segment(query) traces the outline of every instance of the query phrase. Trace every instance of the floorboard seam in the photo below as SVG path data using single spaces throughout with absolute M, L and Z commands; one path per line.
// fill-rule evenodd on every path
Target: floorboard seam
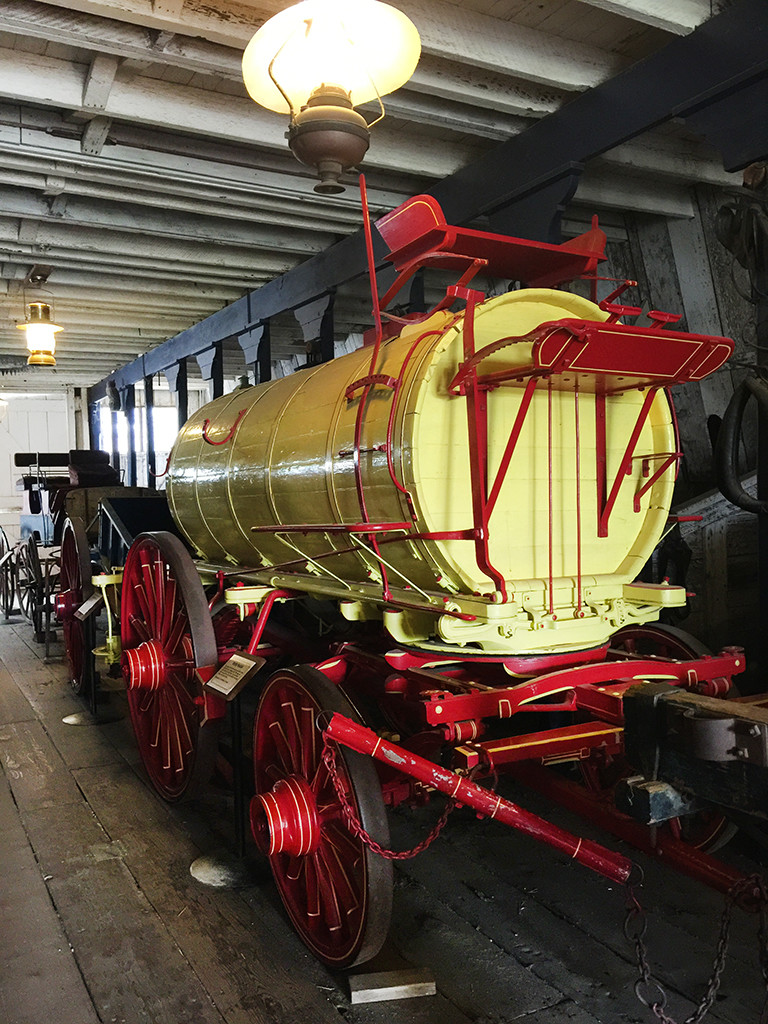
M 5 775 L 9 793 L 22 830 L 43 883 L 48 900 L 55 914 L 79 977 L 81 980 L 96 1017 L 103 1024 L 104 1019 L 99 1011 L 92 991 L 89 985 L 59 907 L 48 883 L 51 876 L 45 874 L 39 859 L 37 851 L 28 830 L 24 814 L 17 801 L 13 788 Z

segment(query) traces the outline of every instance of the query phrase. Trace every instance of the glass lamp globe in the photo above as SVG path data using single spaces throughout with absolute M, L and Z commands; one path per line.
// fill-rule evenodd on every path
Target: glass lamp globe
M 30 352 L 27 363 L 29 365 L 55 366 L 55 334 L 63 328 L 52 321 L 50 304 L 42 302 L 34 302 L 27 305 L 27 322 L 16 326 L 26 332 L 26 345 Z
M 326 193 L 343 191 L 337 180 L 342 171 L 360 161 L 369 147 L 369 125 L 354 107 L 391 93 L 409 80 L 419 60 L 421 45 L 417 29 L 404 13 L 379 0 L 304 0 L 271 17 L 252 38 L 243 54 L 243 78 L 250 96 L 265 108 L 290 115 L 289 146 L 300 161 L 316 168 L 322 180 L 315 190 Z

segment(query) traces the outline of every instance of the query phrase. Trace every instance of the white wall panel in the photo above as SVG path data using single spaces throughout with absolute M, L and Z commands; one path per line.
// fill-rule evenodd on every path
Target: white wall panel
M 19 519 L 22 503 L 22 492 L 16 489 L 16 483 L 24 471 L 14 466 L 14 455 L 18 452 L 67 451 L 74 446 L 74 414 L 71 396 L 66 392 L 36 395 L 15 394 L 8 392 L 2 395 L 8 403 L 8 411 L 0 426 L 0 523 L 13 543 L 19 536 Z

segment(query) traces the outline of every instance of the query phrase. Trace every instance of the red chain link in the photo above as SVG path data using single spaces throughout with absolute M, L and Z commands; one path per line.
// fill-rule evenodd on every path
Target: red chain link
M 328 771 L 341 806 L 347 827 L 352 834 L 374 852 L 388 860 L 404 860 L 414 857 L 428 848 L 438 837 L 447 823 L 449 815 L 456 805 L 455 800 L 449 800 L 436 824 L 427 837 L 410 850 L 396 851 L 382 847 L 363 827 L 355 810 L 347 796 L 336 761 L 336 748 L 325 736 L 322 760 Z

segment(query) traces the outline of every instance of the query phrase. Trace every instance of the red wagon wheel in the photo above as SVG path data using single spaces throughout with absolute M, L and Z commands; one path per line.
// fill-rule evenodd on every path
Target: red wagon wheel
M 647 623 L 625 626 L 612 636 L 611 643 L 612 649 L 640 656 L 653 656 L 678 660 L 689 660 L 712 654 L 703 644 L 690 634 L 675 627 L 657 623 Z
M 317 957 L 333 967 L 346 967 L 369 960 L 379 951 L 388 933 L 392 902 L 392 865 L 353 836 L 345 826 L 340 801 L 321 756 L 323 743 L 318 721 L 323 712 L 338 712 L 359 721 L 350 703 L 322 673 L 305 665 L 295 669 L 278 671 L 268 681 L 261 696 L 254 723 L 255 796 L 251 806 L 251 821 L 256 842 L 267 854 L 284 906 L 301 938 Z M 349 800 L 366 830 L 382 845 L 388 845 L 389 834 L 379 780 L 372 760 L 341 747 L 337 757 L 338 770 Z
M 128 551 L 122 585 L 121 610 L 122 671 L 126 681 L 129 709 L 142 760 L 155 790 L 169 802 L 194 794 L 210 777 L 217 753 L 219 721 L 204 721 L 202 689 L 194 668 L 216 664 L 217 656 L 216 644 L 205 595 L 193 562 L 180 540 L 167 532 L 140 534 Z
M 710 650 L 693 636 L 678 628 L 658 623 L 649 623 L 626 626 L 619 630 L 611 640 L 611 648 L 640 656 L 654 656 L 676 660 L 690 660 L 711 654 Z M 739 829 L 719 810 L 713 808 L 701 810 L 693 814 L 671 819 L 661 827 L 669 829 L 675 837 L 697 849 L 713 852 L 727 844 Z
M 94 632 L 91 618 L 83 622 L 75 617 L 75 612 L 92 594 L 90 550 L 84 524 L 80 518 L 67 518 L 63 527 L 60 556 L 59 588 L 55 604 L 57 618 L 62 624 L 65 649 L 70 669 L 70 682 L 75 693 L 80 694 L 93 682 L 94 670 L 93 648 L 94 644 Z

